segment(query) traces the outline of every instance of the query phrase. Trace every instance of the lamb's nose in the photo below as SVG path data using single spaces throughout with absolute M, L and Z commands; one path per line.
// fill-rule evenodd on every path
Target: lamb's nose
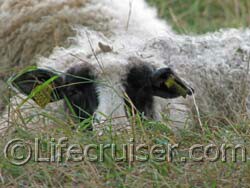
M 186 93 L 190 96 L 193 95 L 195 91 L 194 90 L 193 88 L 189 87 L 188 88 L 188 92 Z

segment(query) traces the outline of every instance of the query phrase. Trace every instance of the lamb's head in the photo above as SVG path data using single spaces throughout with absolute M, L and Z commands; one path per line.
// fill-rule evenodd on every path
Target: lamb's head
M 88 63 L 83 63 L 79 65 L 75 65 L 67 70 L 66 73 L 59 73 L 51 70 L 41 69 L 30 70 L 15 77 L 12 81 L 13 85 L 20 91 L 25 94 L 30 96 L 37 104 L 43 107 L 48 103 L 57 101 L 61 99 L 65 101 L 65 106 L 68 112 L 74 117 L 76 117 L 81 121 L 93 115 L 94 119 L 94 125 L 98 128 L 98 123 L 102 123 L 111 117 L 112 123 L 120 126 L 128 125 L 128 117 L 132 110 L 137 113 L 149 118 L 157 118 L 157 113 L 155 107 L 155 96 L 167 99 L 177 98 L 181 96 L 184 97 L 193 93 L 193 89 L 180 79 L 172 69 L 168 68 L 157 68 L 150 64 L 138 63 L 131 63 L 124 65 L 120 65 L 109 67 L 109 71 L 105 71 L 105 66 L 103 69 L 99 69 Z

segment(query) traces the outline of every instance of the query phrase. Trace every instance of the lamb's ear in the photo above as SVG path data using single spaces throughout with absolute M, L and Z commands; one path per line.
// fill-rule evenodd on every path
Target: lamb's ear
M 63 98 L 63 90 L 62 92 L 63 79 L 57 74 L 51 71 L 43 69 L 36 69 L 34 70 L 30 70 L 16 76 L 11 79 L 10 78 L 11 85 L 21 92 L 21 93 L 25 94 L 30 98 L 34 100 L 39 106 L 44 107 L 50 102 L 53 102 L 59 100 Z
M 157 70 L 153 73 L 151 81 L 152 81 L 153 95 L 165 98 L 175 98 L 181 96 L 185 98 L 186 98 L 187 95 L 193 95 L 191 94 L 195 91 L 177 76 L 177 75 L 172 69 L 168 68 L 163 68 L 158 70 Z

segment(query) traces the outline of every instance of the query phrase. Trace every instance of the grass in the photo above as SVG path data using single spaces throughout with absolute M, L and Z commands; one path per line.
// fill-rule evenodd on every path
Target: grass
M 250 140 L 249 135 L 250 130 L 248 125 L 236 125 L 213 128 L 205 125 L 203 133 L 198 129 L 190 129 L 180 130 L 178 133 L 172 132 L 168 125 L 150 121 L 144 121 L 137 117 L 135 131 L 117 135 L 108 131 L 104 136 L 99 137 L 97 133 L 93 131 L 82 132 L 80 127 L 76 127 L 73 131 L 68 124 L 64 123 L 52 122 L 48 124 L 46 129 L 37 130 L 33 130 L 17 124 L 12 124 L 15 131 L 9 131 L 2 140 L 0 146 L 3 149 L 7 142 L 14 138 L 23 139 L 35 152 L 35 140 L 37 137 L 40 141 L 39 149 L 40 153 L 40 157 L 50 157 L 52 150 L 51 150 L 53 142 L 55 145 L 59 143 L 60 138 L 67 137 L 67 141 L 68 147 L 73 144 L 79 144 L 84 148 L 90 144 L 98 146 L 100 150 L 92 150 L 89 156 L 98 154 L 98 155 L 98 161 L 89 161 L 86 157 L 82 160 L 75 162 L 66 160 L 66 149 L 62 150 L 63 156 L 61 162 L 45 162 L 36 162 L 33 154 L 31 159 L 27 164 L 19 166 L 12 165 L 1 152 L 0 156 L 1 164 L 1 177 L 4 187 L 113 187 L 220 187 L 247 187 L 249 183 L 249 161 L 243 162 L 241 158 L 241 150 L 237 150 L 237 161 L 233 163 L 230 149 L 227 153 L 227 162 L 222 162 L 222 155 L 216 162 L 208 161 L 215 156 L 216 152 L 212 150 L 208 152 L 208 158 L 202 161 L 196 162 L 194 159 L 205 155 L 202 150 L 197 149 L 193 158 L 189 158 L 189 149 L 196 144 L 201 144 L 205 146 L 211 144 L 215 144 L 219 147 L 223 144 L 241 144 L 249 150 L 249 144 Z M 129 157 L 117 162 L 114 161 L 123 156 L 122 144 L 126 144 L 129 147 L 141 144 L 145 144 L 151 148 L 156 145 L 167 148 L 168 144 L 177 144 L 180 146 L 175 151 L 172 161 L 167 158 L 162 161 L 156 161 L 162 157 L 161 153 L 155 153 L 147 161 L 141 162 L 136 160 L 134 161 Z M 143 157 L 151 152 L 145 148 L 134 153 L 139 157 Z M 115 151 L 116 157 L 112 156 L 112 152 L 110 144 L 114 144 L 118 147 Z M 23 152 L 17 150 L 17 156 L 23 155 L 27 155 L 27 152 Z M 45 113 L 41 119 L 50 119 L 49 115 Z M 99 155 L 100 151 L 104 151 L 104 155 Z M 186 157 L 186 161 L 182 161 L 182 157 Z M 103 161 L 99 161 L 101 156 L 103 156 Z M 83 156 L 83 154 L 77 155 L 73 157 Z M 101 150 L 102 144 L 105 149 Z M 139 126 L 141 122 L 144 126 Z M 29 118 L 23 120 L 26 122 Z
M 33 116 L 25 117 L 19 117 L 11 122 L 11 128 L 1 140 L 0 145 L 0 150 L 3 151 L 7 143 L 14 138 L 20 138 L 35 151 L 35 141 L 37 137 L 40 141 L 40 154 L 44 157 L 49 157 L 53 151 L 51 150 L 58 142 L 60 138 L 67 137 L 69 140 L 64 143 L 73 144 L 80 144 L 83 148 L 90 144 L 95 144 L 100 148 L 103 143 L 107 147 L 104 151 L 104 161 L 92 162 L 85 160 L 77 162 L 67 161 L 65 148 L 63 152 L 62 162 L 35 162 L 34 151 L 31 159 L 27 164 L 20 166 L 12 165 L 1 151 L 0 156 L 0 187 L 136 187 L 220 187 L 249 187 L 250 180 L 249 176 L 250 170 L 250 161 L 242 162 L 241 159 L 240 150 L 237 151 L 237 162 L 233 162 L 230 149 L 227 153 L 228 158 L 227 162 L 222 162 L 222 155 L 216 162 L 208 161 L 216 155 L 216 150 L 209 150 L 207 159 L 197 162 L 193 159 L 189 159 L 189 149 L 196 144 L 201 144 L 205 146 L 213 143 L 219 147 L 223 144 L 240 144 L 250 151 L 250 120 L 246 119 L 236 122 L 229 122 L 225 119 L 228 125 L 215 124 L 211 124 L 209 120 L 203 120 L 203 132 L 198 128 L 185 129 L 174 132 L 171 129 L 171 124 L 163 124 L 158 122 L 146 121 L 136 117 L 134 127 L 131 132 L 117 135 L 109 131 L 105 135 L 101 137 L 94 131 L 82 131 L 86 125 L 77 125 L 72 121 L 66 121 L 51 116 L 49 112 L 41 112 L 40 117 L 40 121 L 47 122 L 47 126 L 36 129 L 31 129 L 25 125 L 29 122 L 36 121 L 37 117 Z M 225 27 L 243 27 L 249 25 L 250 19 L 250 3 L 246 0 L 237 1 L 193 0 L 188 0 L 184 2 L 180 0 L 149 0 L 152 5 L 158 5 L 159 16 L 164 18 L 173 24 L 174 29 L 180 33 L 203 33 L 216 30 Z M 178 153 L 175 154 L 172 161 L 167 159 L 160 162 L 152 158 L 145 162 L 127 160 L 115 162 L 109 144 L 117 144 L 117 156 L 122 156 L 123 152 L 122 147 L 123 144 L 138 146 L 140 144 L 145 144 L 150 147 L 157 145 L 167 147 L 168 144 L 179 144 Z M 204 148 L 195 152 L 195 157 L 204 156 Z M 27 153 L 17 149 L 17 156 L 27 156 Z M 138 155 L 143 156 L 150 152 L 144 148 Z M 216 117 L 209 115 L 211 122 L 216 122 Z M 155 156 L 162 157 L 161 153 L 156 153 Z M 95 150 L 91 150 L 90 154 L 95 155 Z M 83 156 L 76 153 L 76 157 Z M 183 157 L 186 157 L 186 161 L 183 161 Z
M 182 33 L 194 33 L 199 34 L 219 30 L 217 29 L 232 27 L 245 27 L 250 25 L 250 1 L 246 0 L 224 0 L 220 1 L 214 0 L 188 0 L 184 1 L 180 0 L 147 0 L 152 5 L 156 5 L 158 8 L 159 16 L 165 19 L 170 22 L 173 27 L 177 32 Z

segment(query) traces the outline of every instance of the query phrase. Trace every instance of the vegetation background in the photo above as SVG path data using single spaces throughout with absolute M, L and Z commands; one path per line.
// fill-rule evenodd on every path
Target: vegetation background
M 30 130 L 25 127 L 25 124 L 14 124 L 15 131 L 9 131 L 5 136 L 1 138 L 0 147 L 0 187 L 113 187 L 171 187 L 209 187 L 250 187 L 250 161 L 242 162 L 241 153 L 241 149 L 236 158 L 238 162 L 233 162 L 229 156 L 227 163 L 220 160 L 213 162 L 205 160 L 201 162 L 197 162 L 188 159 L 188 149 L 195 144 L 201 144 L 205 145 L 214 144 L 219 146 L 222 144 L 244 145 L 250 152 L 250 119 L 244 118 L 238 122 L 231 122 L 225 117 L 220 117 L 224 119 L 225 124 L 217 123 L 211 124 L 209 120 L 203 123 L 204 127 L 203 131 L 197 128 L 181 130 L 177 132 L 172 132 L 168 125 L 150 121 L 144 121 L 137 117 L 135 121 L 135 125 L 132 134 L 116 135 L 110 134 L 100 137 L 93 132 L 82 132 L 90 121 L 76 126 L 72 123 L 75 128 L 73 131 L 68 123 L 62 120 L 53 118 L 48 114 L 44 112 L 39 115 L 50 119 L 54 124 L 50 127 L 39 130 Z M 143 143 L 148 145 L 163 144 L 179 144 L 178 154 L 171 163 L 170 161 L 159 162 L 151 159 L 146 162 L 114 162 L 111 154 L 110 149 L 106 149 L 105 158 L 104 162 L 91 162 L 87 161 L 77 162 L 67 162 L 64 157 L 63 162 L 57 163 L 44 162 L 38 163 L 32 160 L 27 164 L 23 166 L 16 166 L 11 164 L 5 157 L 3 153 L 5 144 L 13 138 L 19 138 L 23 139 L 34 148 L 34 142 L 35 138 L 40 138 L 43 151 L 49 155 L 51 138 L 55 138 L 56 143 L 60 137 L 68 137 L 68 143 L 81 143 L 82 145 L 93 144 L 109 144 L 113 143 L 119 146 L 129 143 L 130 138 L 133 138 L 135 144 Z M 150 5 L 158 7 L 159 17 L 166 19 L 178 33 L 185 34 L 198 34 L 215 31 L 222 28 L 235 27 L 246 27 L 250 25 L 250 0 L 245 0 L 148 0 Z M 120 147 L 117 152 L 117 156 L 122 156 L 122 148 Z M 203 151 L 197 151 L 196 156 L 198 157 L 204 155 Z M 212 158 L 216 154 L 213 150 L 208 155 Z M 216 122 L 216 117 L 210 117 L 211 122 Z M 186 157 L 187 161 L 182 161 L 180 157 Z M 30 120 L 23 119 L 23 123 Z M 228 153 L 231 157 L 231 149 Z M 21 155 L 28 155 L 25 152 Z
M 158 0 L 147 0 L 150 4 L 158 8 L 158 12 L 160 17 L 166 19 L 173 27 L 177 32 L 182 33 L 199 33 L 197 34 L 208 32 L 215 31 L 221 28 L 236 27 L 245 27 L 250 25 L 250 1 L 246 0 L 220 0 L 222 1 L 214 0 Z

